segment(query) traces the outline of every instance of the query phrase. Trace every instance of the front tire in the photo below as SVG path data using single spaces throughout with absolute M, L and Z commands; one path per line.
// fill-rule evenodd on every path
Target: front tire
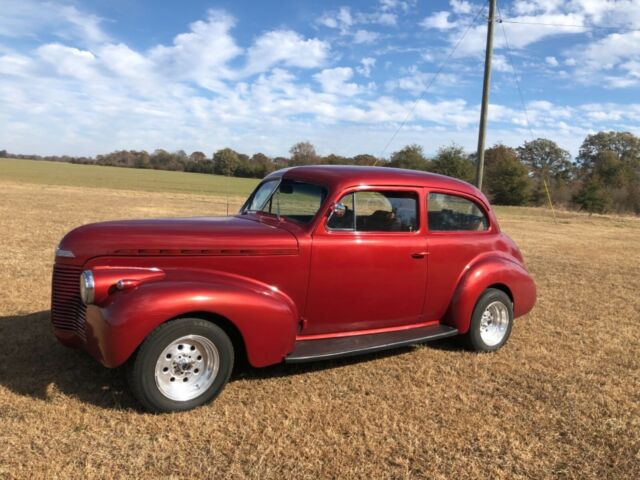
M 181 318 L 160 325 L 145 339 L 128 365 L 128 379 L 131 391 L 145 409 L 156 413 L 189 410 L 211 401 L 222 391 L 232 372 L 234 360 L 234 352 L 233 345 L 228 336 L 220 327 L 206 320 L 195 318 Z
M 508 295 L 504 292 L 498 289 L 488 288 L 481 296 L 476 304 L 473 312 L 469 330 L 466 335 L 466 340 L 469 347 L 478 352 L 488 352 L 497 350 L 503 346 L 507 341 L 511 333 L 513 322 L 513 305 Z

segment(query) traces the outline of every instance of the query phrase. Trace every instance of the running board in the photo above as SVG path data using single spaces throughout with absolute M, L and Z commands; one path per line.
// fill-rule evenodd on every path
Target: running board
M 458 334 L 458 330 L 447 325 L 433 325 L 424 327 L 382 333 L 348 336 L 315 340 L 300 340 L 295 343 L 293 352 L 284 359 L 286 363 L 300 363 L 321 360 L 325 360 L 375 352 L 454 336 Z

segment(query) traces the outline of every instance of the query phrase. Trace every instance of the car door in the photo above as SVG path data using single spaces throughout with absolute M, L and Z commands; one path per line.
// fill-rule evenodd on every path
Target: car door
M 308 295 L 305 313 L 304 335 L 354 331 L 390 327 L 421 322 L 427 281 L 427 245 L 421 204 L 425 205 L 421 189 L 383 188 L 370 188 L 344 192 L 339 203 L 344 206 L 341 216 L 334 214 L 320 222 L 313 235 Z
M 428 275 L 429 290 L 425 305 L 425 315 L 430 318 L 441 319 L 448 309 L 458 283 L 466 268 L 474 259 L 485 252 L 495 250 L 496 226 L 492 225 L 484 207 L 475 199 L 459 192 L 444 191 L 430 191 L 427 195 L 427 236 L 429 248 L 430 271 Z

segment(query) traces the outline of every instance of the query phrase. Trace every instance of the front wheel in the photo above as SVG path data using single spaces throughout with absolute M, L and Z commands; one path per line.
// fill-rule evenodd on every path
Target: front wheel
M 474 350 L 481 352 L 495 351 L 503 346 L 509 338 L 512 329 L 513 319 L 513 304 L 507 294 L 502 291 L 497 289 L 489 288 L 482 294 L 475 307 L 473 312 L 469 330 L 466 335 L 467 344 Z
M 128 379 L 131 391 L 146 409 L 155 412 L 185 411 L 200 406 L 214 399 L 222 390 L 230 377 L 233 366 L 234 356 L 233 345 L 226 333 L 218 326 L 208 321 L 196 318 L 181 318 L 163 324 L 153 331 L 142 344 L 128 366 Z

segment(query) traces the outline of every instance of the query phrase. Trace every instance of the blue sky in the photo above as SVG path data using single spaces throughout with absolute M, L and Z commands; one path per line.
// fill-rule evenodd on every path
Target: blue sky
M 473 152 L 476 146 L 486 22 L 486 1 L 459 0 L 299 1 L 132 1 L 118 0 L 44 2 L 0 0 L 0 148 L 19 153 L 93 155 L 119 149 L 201 150 L 208 154 L 226 145 L 244 153 L 286 154 L 292 143 L 309 139 L 320 153 L 389 155 L 408 143 L 418 143 L 429 153 L 454 142 Z M 551 138 L 575 154 L 586 134 L 601 130 L 628 130 L 640 135 L 640 0 L 499 0 L 503 23 L 497 26 L 488 143 L 502 142 L 515 146 L 534 136 Z M 514 68 L 519 77 L 526 113 L 518 92 Z M 571 25 L 575 27 L 546 26 L 538 24 Z

